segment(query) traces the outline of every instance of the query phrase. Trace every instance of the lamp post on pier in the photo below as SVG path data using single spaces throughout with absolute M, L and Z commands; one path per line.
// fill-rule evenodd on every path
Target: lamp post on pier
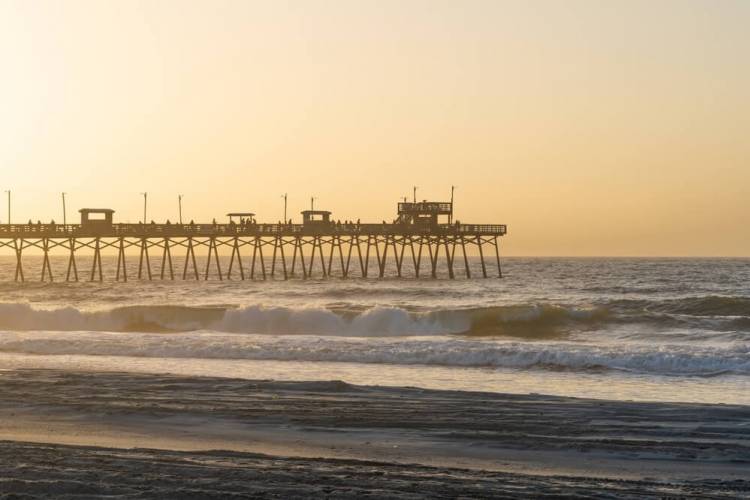
M 284 213 L 283 222 L 286 223 L 287 221 L 287 193 L 285 193 L 281 196 L 284 200 Z
M 61 193 L 62 197 L 63 217 L 63 226 L 67 226 L 66 217 L 66 194 L 67 193 L 63 192 Z
M 454 203 L 454 191 L 456 187 L 452 185 L 451 188 L 451 206 L 449 218 L 449 223 L 451 223 L 452 225 L 453 219 L 454 208 L 453 210 Z
M 178 195 L 179 215 L 179 224 L 181 225 L 183 224 L 182 215 L 182 201 L 183 195 L 181 194 Z
M 144 198 L 144 204 L 143 221 L 144 226 L 147 222 L 147 192 L 144 192 L 140 194 L 142 194 Z

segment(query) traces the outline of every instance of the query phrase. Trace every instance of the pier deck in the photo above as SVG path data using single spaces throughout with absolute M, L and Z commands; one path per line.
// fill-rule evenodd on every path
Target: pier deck
M 444 224 L 423 227 L 406 224 L 391 223 L 335 224 L 316 226 L 300 224 L 266 223 L 243 225 L 237 224 L 213 223 L 191 224 L 123 223 L 113 224 L 105 229 L 78 224 L 32 224 L 0 224 L 0 239 L 37 238 L 94 238 L 143 237 L 147 238 L 180 237 L 273 236 L 315 236 L 402 235 L 455 235 L 505 236 L 507 229 L 506 225 L 472 224 Z

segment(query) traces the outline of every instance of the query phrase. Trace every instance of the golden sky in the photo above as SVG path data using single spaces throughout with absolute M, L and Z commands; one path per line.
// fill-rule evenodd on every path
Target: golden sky
M 290 214 L 308 207 L 310 195 L 317 197 L 316 207 L 332 210 L 336 219 L 392 220 L 397 200 L 419 185 L 418 198 L 446 200 L 456 184 L 456 218 L 465 222 L 509 224 L 504 253 L 515 255 L 750 255 L 750 2 L 742 0 L 670 1 L 440 1 L 436 0 L 314 1 L 0 1 L 0 190 L 12 189 L 14 221 L 62 219 L 60 192 L 68 192 L 69 220 L 80 207 L 112 207 L 117 221 L 137 221 L 142 215 L 142 191 L 149 192 L 149 219 L 177 219 L 177 194 L 183 194 L 185 219 L 209 220 L 230 211 L 253 210 L 261 220 L 274 222 L 282 217 L 283 193 L 288 192 Z M 7 222 L 4 197 L 0 203 L 0 221 Z

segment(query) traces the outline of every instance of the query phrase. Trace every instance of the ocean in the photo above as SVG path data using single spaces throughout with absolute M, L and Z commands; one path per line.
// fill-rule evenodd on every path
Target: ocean
M 53 256 L 54 283 L 40 283 L 41 259 L 25 260 L 26 283 L 13 283 L 15 260 L 5 255 L 0 262 L 0 370 L 23 368 L 151 373 L 281 380 L 339 380 L 356 384 L 510 393 L 533 393 L 616 400 L 750 404 L 750 259 L 518 258 L 503 258 L 503 279 L 460 278 L 309 279 L 254 281 L 135 281 L 136 268 L 130 267 L 128 283 L 114 282 L 115 258 L 105 258 L 105 282 L 63 283 L 67 259 Z M 79 260 L 79 273 L 86 280 L 90 262 Z M 470 260 L 474 277 L 482 274 L 478 259 Z M 158 277 L 158 258 L 152 264 Z

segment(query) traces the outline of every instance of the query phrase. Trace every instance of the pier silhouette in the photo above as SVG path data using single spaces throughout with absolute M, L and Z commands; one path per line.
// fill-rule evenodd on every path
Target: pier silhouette
M 323 210 L 306 210 L 302 212 L 302 224 L 294 224 L 291 220 L 274 223 L 258 223 L 253 212 L 230 213 L 228 223 L 171 223 L 114 223 L 114 209 L 80 209 L 80 224 L 31 223 L 25 224 L 0 224 L 0 248 L 10 249 L 16 257 L 14 281 L 25 281 L 24 250 L 35 249 L 42 252 L 41 281 L 54 281 L 49 253 L 62 249 L 67 255 L 66 281 L 79 281 L 79 253 L 89 250 L 94 252 L 88 277 L 90 281 L 103 281 L 102 251 L 110 249 L 117 253 L 116 280 L 128 281 L 127 260 L 128 249 L 138 251 L 137 279 L 174 279 L 180 275 L 173 262 L 174 250 L 185 252 L 181 279 L 244 279 L 342 277 L 383 278 L 389 265 L 397 277 L 403 277 L 408 269 L 414 277 L 423 276 L 424 267 L 434 279 L 441 268 L 446 270 L 450 279 L 456 278 L 455 258 L 463 259 L 465 278 L 472 278 L 467 249 L 478 249 L 482 278 L 490 277 L 485 252 L 488 246 L 496 277 L 502 277 L 498 239 L 508 232 L 505 224 L 465 224 L 453 220 L 453 202 L 414 202 L 398 202 L 398 217 L 391 222 L 371 223 L 333 220 L 331 212 Z M 205 268 L 200 271 L 196 257 L 196 248 L 209 250 Z M 225 247 L 232 250 L 226 271 L 222 270 L 219 249 Z M 152 272 L 151 254 L 160 252 L 161 264 L 158 276 Z M 376 257 L 376 269 L 370 267 L 371 256 Z

